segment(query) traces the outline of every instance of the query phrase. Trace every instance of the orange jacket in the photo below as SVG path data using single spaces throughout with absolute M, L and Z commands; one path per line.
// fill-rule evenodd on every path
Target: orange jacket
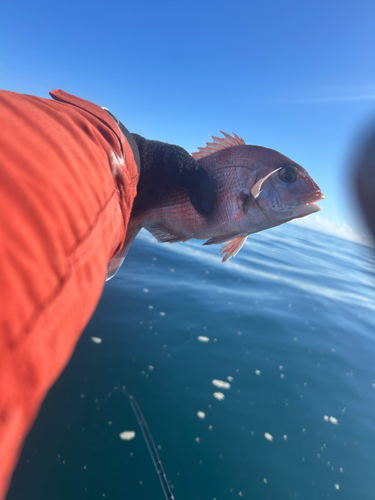
M 138 178 L 137 167 L 129 144 L 115 121 L 106 111 L 92 103 L 57 90 L 50 93 L 55 100 L 0 91 L 0 499 L 4 499 L 12 471 L 16 464 L 23 441 L 37 414 L 44 397 L 67 363 L 83 330 L 99 301 L 105 280 L 108 262 L 120 249 L 124 240 Z

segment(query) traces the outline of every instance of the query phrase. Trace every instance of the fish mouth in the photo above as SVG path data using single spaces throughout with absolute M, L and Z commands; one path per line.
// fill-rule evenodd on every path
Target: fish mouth
M 319 201 L 325 198 L 325 197 L 321 192 L 320 190 L 319 190 L 308 196 L 300 200 L 302 204 L 314 204 Z
M 321 210 L 321 207 L 318 205 L 316 205 L 317 202 L 324 199 L 325 197 L 320 190 L 310 195 L 306 196 L 307 197 L 300 198 L 300 205 L 298 209 L 298 215 L 295 217 L 303 217 L 310 214 L 315 213 Z

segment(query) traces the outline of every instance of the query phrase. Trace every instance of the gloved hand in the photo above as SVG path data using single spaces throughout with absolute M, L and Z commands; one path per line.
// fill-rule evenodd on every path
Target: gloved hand
M 133 150 L 137 164 L 140 165 L 140 176 L 137 189 L 137 195 L 134 201 L 133 210 L 143 209 L 163 193 L 168 194 L 173 187 L 178 186 L 187 190 L 192 204 L 197 212 L 203 215 L 209 215 L 213 207 L 214 192 L 211 179 L 207 176 L 207 171 L 185 150 L 181 147 L 157 141 L 148 140 L 137 134 L 130 134 L 120 121 L 120 127 Z

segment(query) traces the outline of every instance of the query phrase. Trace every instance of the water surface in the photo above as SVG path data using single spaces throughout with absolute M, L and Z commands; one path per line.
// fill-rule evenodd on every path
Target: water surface
M 324 498 L 374 500 L 375 494 L 375 290 L 374 253 L 366 247 L 289 224 L 251 236 L 239 255 L 222 265 L 217 246 L 204 247 L 198 242 L 161 246 L 145 232 L 135 241 L 119 274 L 106 285 L 99 305 L 66 369 L 49 394 L 26 442 L 7 500 L 164 499 L 163 494 L 145 444 L 126 397 L 119 390 L 107 397 L 113 387 L 121 383 L 134 395 L 146 418 L 177 500 L 203 500 L 245 498 L 260 500 L 320 500 Z M 118 435 L 125 430 L 137 432 L 133 441 L 124 441 Z M 229 382 L 231 388 L 219 388 L 211 383 L 214 379 Z M 218 392 L 226 396 L 220 401 L 213 396 Z M 92 337 L 103 340 L 95 344 Z

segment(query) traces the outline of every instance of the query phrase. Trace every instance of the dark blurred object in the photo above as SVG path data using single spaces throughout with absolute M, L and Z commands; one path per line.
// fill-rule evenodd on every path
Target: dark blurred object
M 375 239 L 375 129 L 373 129 L 369 139 L 365 143 L 364 147 L 360 150 L 357 170 L 356 175 L 356 186 L 361 206 L 367 222 Z

